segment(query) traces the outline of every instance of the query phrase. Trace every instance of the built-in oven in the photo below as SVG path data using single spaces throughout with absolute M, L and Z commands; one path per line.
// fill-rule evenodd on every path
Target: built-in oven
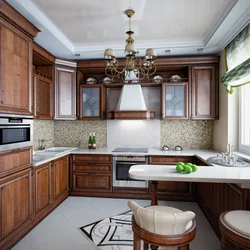
M 0 151 L 4 151 L 9 150 L 25 147 L 34 145 L 33 144 L 33 118 L 31 117 L 23 117 L 16 116 L 12 117 L 0 117 Z
M 148 156 L 142 155 L 144 156 L 138 155 L 116 155 L 118 156 L 113 156 L 113 186 L 116 187 L 136 187 L 143 188 L 148 187 L 148 181 L 143 180 L 139 180 L 133 179 L 129 177 L 129 170 L 132 165 L 139 165 L 139 164 L 143 165 L 148 164 Z

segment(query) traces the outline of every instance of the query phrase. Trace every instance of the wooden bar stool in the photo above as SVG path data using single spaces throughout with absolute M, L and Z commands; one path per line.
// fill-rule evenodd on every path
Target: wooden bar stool
M 250 249 L 250 211 L 242 210 L 234 210 L 232 211 L 227 211 L 221 214 L 219 223 L 221 235 L 221 250 L 241 249 L 248 250 Z
M 156 206 L 142 207 L 133 201 L 129 201 L 128 206 L 132 209 L 133 213 L 132 222 L 132 228 L 134 235 L 134 250 L 141 250 L 141 241 L 143 241 L 143 250 L 148 250 L 149 243 L 152 249 L 157 249 L 159 246 L 164 247 L 178 247 L 178 250 L 189 250 L 189 243 L 194 239 L 196 232 L 196 223 L 194 219 L 195 215 L 192 211 L 183 211 L 172 207 L 164 206 Z

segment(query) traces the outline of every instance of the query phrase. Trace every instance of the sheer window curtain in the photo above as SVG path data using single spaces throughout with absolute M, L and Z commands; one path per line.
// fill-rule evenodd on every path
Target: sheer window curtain
M 227 68 L 227 72 L 223 75 L 221 79 L 221 83 L 226 87 L 228 93 L 231 94 L 233 93 L 233 88 L 241 86 L 250 83 L 250 22 L 234 39 L 233 41 L 226 46 L 225 51 L 225 57 Z

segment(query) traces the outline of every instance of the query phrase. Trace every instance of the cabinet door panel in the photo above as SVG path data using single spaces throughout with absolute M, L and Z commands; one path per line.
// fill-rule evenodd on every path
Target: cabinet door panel
M 30 114 L 31 110 L 30 103 L 30 97 L 29 95 L 31 79 L 30 77 L 31 73 L 31 51 L 32 41 L 20 32 L 9 25 L 4 25 L 0 24 L 0 51 L 1 49 L 0 58 L 1 63 L 0 66 L 0 85 L 1 91 L 0 102 L 0 111 L 2 112 L 13 113 Z
M 35 214 L 37 217 L 37 214 L 45 209 L 51 205 L 51 168 L 50 163 L 49 163 L 36 168 L 34 176 L 35 180 Z
M 163 113 L 163 118 L 166 119 L 188 119 L 188 83 L 186 82 L 184 83 L 163 83 L 162 87 L 163 101 L 163 109 L 162 107 Z
M 107 192 L 107 191 L 111 192 L 112 190 L 111 182 L 112 178 L 112 175 L 110 174 L 106 174 L 86 173 L 75 173 L 77 174 L 73 174 L 73 187 L 74 191 L 80 191 L 84 190 L 84 191 L 103 192 L 103 191 Z
M 26 148 L 16 151 L 10 151 L 4 152 L 0 154 L 0 177 L 14 172 L 20 170 L 30 167 L 31 163 L 31 158 L 30 160 L 31 152 L 31 148 Z
M 102 117 L 102 105 L 101 107 L 102 101 L 102 87 L 104 87 L 100 85 L 96 85 L 94 86 L 80 86 L 80 119 L 85 119 L 90 120 L 101 119 Z
M 192 119 L 215 119 L 216 97 L 216 88 L 218 88 L 219 87 L 214 85 L 219 83 L 217 82 L 215 78 L 217 74 L 215 74 L 216 67 L 214 66 L 196 66 L 192 68 Z
M 66 191 L 68 190 L 69 184 L 69 175 L 68 170 L 69 172 L 68 161 L 68 157 L 65 157 L 53 163 L 53 198 L 56 199 Z
M 76 70 L 62 67 L 56 67 L 55 76 L 55 94 L 56 92 L 55 99 L 55 119 L 59 119 L 74 120 L 76 119 Z
M 31 170 L 29 169 L 7 177 L 2 179 L 0 184 L 1 204 L 1 238 L 5 237 L 11 233 L 16 229 L 30 222 L 32 218 L 32 213 L 31 200 L 32 196 L 31 181 Z
M 53 103 L 52 103 L 54 99 L 53 96 L 53 84 L 52 80 L 46 78 L 38 75 L 34 75 L 34 108 L 34 112 L 35 118 L 40 119 L 52 119 L 53 117 Z

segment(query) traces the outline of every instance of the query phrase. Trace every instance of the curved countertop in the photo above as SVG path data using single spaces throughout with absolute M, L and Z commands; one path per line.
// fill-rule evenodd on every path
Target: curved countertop
M 225 167 L 216 165 L 216 167 L 210 166 L 199 166 L 197 171 L 190 173 L 179 173 L 175 171 L 175 166 L 169 165 L 135 165 L 130 168 L 129 172 L 129 176 L 134 179 L 144 180 L 159 181 L 169 181 L 202 182 L 225 183 L 246 183 L 250 184 L 250 167 Z

